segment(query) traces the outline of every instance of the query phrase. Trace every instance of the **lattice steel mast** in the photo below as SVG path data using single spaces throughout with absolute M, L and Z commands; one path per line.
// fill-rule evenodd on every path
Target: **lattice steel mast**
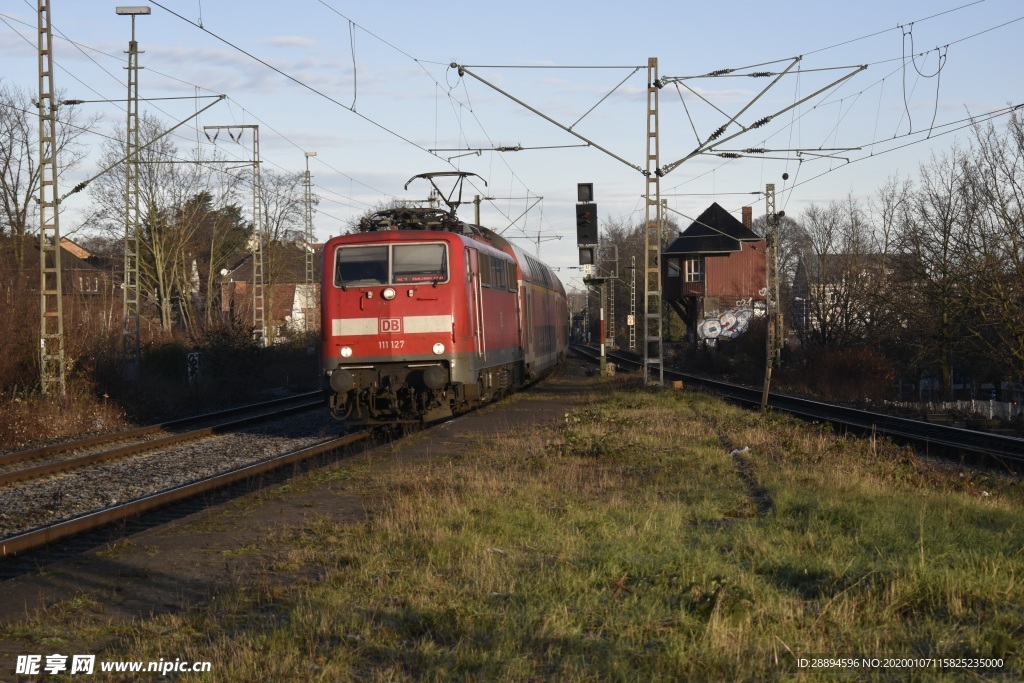
M 629 289 L 630 293 L 629 332 L 629 350 L 636 351 L 636 277 L 635 273 L 636 269 L 636 260 L 635 255 L 631 257 L 630 278 L 630 285 Z
M 306 290 L 304 296 L 305 309 L 310 310 L 310 300 L 317 301 L 317 298 L 313 296 L 314 288 L 314 238 L 312 216 L 312 201 L 311 178 L 309 167 L 309 157 L 316 156 L 316 152 L 305 152 L 306 162 L 305 185 L 305 280 Z M 304 314 L 304 326 L 307 337 L 310 330 L 309 313 Z
M 126 142 L 125 227 L 123 291 L 123 329 L 122 350 L 125 378 L 137 379 L 140 356 L 141 299 L 140 292 L 140 263 L 139 234 L 140 228 L 139 171 L 138 76 L 138 45 L 135 39 L 135 16 L 150 14 L 150 7 L 116 7 L 116 14 L 131 16 L 131 38 L 128 51 L 128 88 Z
M 39 190 L 40 222 L 39 242 L 40 250 L 40 374 L 41 389 L 44 395 L 58 389 L 62 397 L 66 391 L 63 321 L 61 257 L 61 240 L 59 226 L 59 204 L 57 186 L 57 162 L 56 107 L 53 73 L 52 37 L 49 0 L 39 0 L 38 4 L 39 148 L 40 177 Z
M 766 202 L 766 228 L 765 232 L 766 244 L 766 317 L 767 329 L 765 374 L 761 405 L 762 409 L 767 407 L 773 365 L 777 363 L 781 337 L 781 312 L 779 306 L 778 272 L 777 267 L 779 214 L 775 212 L 775 183 L 767 183 L 765 192 Z
M 251 241 L 252 277 L 253 333 L 262 347 L 269 343 L 265 319 L 264 272 L 262 214 L 262 191 L 260 171 L 259 126 L 254 124 L 237 125 L 204 126 L 204 131 L 227 129 L 231 138 L 240 144 L 242 139 L 242 132 L 240 131 L 237 138 L 231 133 L 231 129 L 251 129 L 253 134 L 253 202 L 252 207 L 254 234 Z M 216 134 L 212 140 L 216 141 Z
M 646 181 L 645 242 L 645 257 L 644 373 L 644 382 L 663 384 L 664 376 L 662 341 L 661 244 L 662 207 L 660 199 L 660 175 L 658 125 L 658 102 L 659 98 L 657 58 L 648 58 L 647 122 L 647 158 L 645 174 Z M 652 366 L 656 366 L 657 377 L 651 378 Z

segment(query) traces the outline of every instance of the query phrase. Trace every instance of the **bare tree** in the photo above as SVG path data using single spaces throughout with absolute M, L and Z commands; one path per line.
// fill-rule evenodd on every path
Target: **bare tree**
M 38 223 L 37 201 L 40 181 L 38 109 L 29 93 L 19 87 L 0 84 L 0 209 L 0 237 L 7 236 L 11 239 L 19 271 L 23 264 L 27 236 L 34 233 Z M 96 118 L 84 121 L 74 106 L 66 105 L 58 109 L 56 133 L 56 152 L 59 165 L 58 178 L 79 165 L 86 154 L 78 139 L 94 125 Z
M 305 255 L 295 244 L 300 241 L 304 242 L 305 220 L 305 173 L 278 173 L 267 169 L 261 176 L 262 229 L 264 244 L 264 276 L 266 309 L 268 313 L 274 311 L 275 285 L 283 281 L 290 272 L 297 272 L 304 268 Z M 314 207 L 319 201 L 318 197 L 312 197 Z
M 606 277 L 612 275 L 617 264 L 618 280 L 610 282 L 608 286 L 618 292 L 614 314 L 614 319 L 606 312 L 607 319 L 615 332 L 616 344 L 621 347 L 628 348 L 629 333 L 628 318 L 631 309 L 629 297 L 631 278 L 637 283 L 643 283 L 644 250 L 645 236 L 641 224 L 631 224 L 625 219 L 608 217 L 601 224 L 600 246 L 597 254 L 595 270 L 599 276 Z M 633 307 L 640 317 L 645 311 L 643 284 L 638 284 L 633 292 L 636 298 Z M 599 296 L 595 293 L 592 300 L 588 300 L 590 310 L 599 311 L 600 301 Z M 636 272 L 630 269 L 635 258 Z M 638 319 L 635 323 L 639 328 L 642 320 Z M 592 292 L 588 290 L 588 298 Z M 594 319 L 599 316 L 595 312 Z
M 932 157 L 930 163 L 921 167 L 919 189 L 914 194 L 912 204 L 912 219 L 903 226 L 898 238 L 901 250 L 907 257 L 911 276 L 907 281 L 908 293 L 916 308 L 907 323 L 911 329 L 908 340 L 913 346 L 918 364 L 925 369 L 932 367 L 938 369 L 944 396 L 952 398 L 952 371 L 955 354 L 962 349 L 965 317 L 968 311 L 965 306 L 968 236 L 977 209 L 963 184 L 968 165 L 968 155 L 955 145 L 948 154 Z
M 194 198 L 203 193 L 214 193 L 213 177 L 216 172 L 202 162 L 196 149 L 184 159 L 170 137 L 162 137 L 139 152 L 139 214 L 140 288 L 157 306 L 162 330 L 167 333 L 173 327 L 175 305 L 190 299 L 192 275 L 189 249 L 201 224 L 188 214 L 190 207 L 195 208 Z M 114 170 L 98 178 L 90 187 L 95 204 L 94 220 L 110 234 L 123 236 L 125 228 L 125 199 L 124 132 L 122 128 L 116 139 L 105 145 L 103 159 L 105 166 L 122 160 Z M 162 122 L 148 115 L 139 118 L 139 132 L 142 145 L 159 137 L 165 128 Z
M 214 204 L 214 197 L 209 191 L 202 191 L 184 204 L 177 212 L 176 221 L 182 233 L 190 237 L 176 286 L 181 303 L 180 311 L 184 325 L 193 335 L 199 322 L 208 327 L 215 321 L 213 313 L 220 299 L 217 283 L 220 278 L 220 272 L 232 255 L 244 250 L 252 233 L 251 224 L 244 220 L 240 207 L 234 203 L 217 208 Z
M 1024 297 L 1024 121 L 1014 112 L 1003 135 L 991 124 L 975 127 L 971 161 L 962 179 L 971 204 L 981 207 L 965 236 L 968 246 L 964 253 L 969 260 L 971 285 L 966 290 L 974 315 L 968 330 L 985 356 L 997 361 L 1011 377 L 1024 377 L 1024 321 L 1019 310 Z

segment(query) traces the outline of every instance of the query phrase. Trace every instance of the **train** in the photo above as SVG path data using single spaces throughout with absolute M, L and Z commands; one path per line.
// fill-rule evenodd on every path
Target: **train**
M 448 207 L 382 209 L 361 220 L 357 231 L 330 239 L 324 247 L 321 292 L 321 354 L 322 386 L 331 415 L 351 427 L 423 425 L 459 415 L 524 387 L 554 370 L 565 358 L 568 346 L 568 305 L 564 287 L 551 268 L 491 230 L 457 219 L 458 201 L 447 201 Z M 458 175 L 461 182 L 467 174 L 448 172 L 414 176 L 434 181 L 437 176 Z

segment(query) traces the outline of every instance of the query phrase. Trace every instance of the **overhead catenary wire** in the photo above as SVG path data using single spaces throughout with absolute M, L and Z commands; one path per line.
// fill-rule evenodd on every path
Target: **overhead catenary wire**
M 945 12 L 941 12 L 938 14 L 934 14 L 931 16 L 937 16 L 940 14 L 947 13 L 950 11 L 955 11 L 953 10 L 948 10 Z M 970 3 L 966 5 L 961 6 L 963 7 L 968 7 L 975 4 L 979 4 L 976 2 L 974 3 Z M 878 135 L 876 135 L 871 134 L 871 139 L 876 139 Z M 882 97 L 882 92 L 880 89 L 880 102 Z M 981 33 L 986 33 L 984 32 L 980 32 L 973 35 L 981 35 Z M 845 116 L 842 114 L 840 114 L 840 120 L 842 120 L 842 116 Z M 842 110 L 844 105 L 842 103 L 840 109 Z M 888 29 L 885 31 L 891 31 L 894 29 Z M 920 54 L 928 54 L 928 52 L 924 52 Z M 993 30 L 998 27 L 992 27 L 994 28 L 988 30 Z M 330 6 L 326 4 L 328 3 L 321 3 L 326 5 L 324 6 Z M 893 139 L 897 139 L 896 138 L 895 134 Z M 919 23 L 922 19 L 918 19 Z M 353 22 L 351 26 L 355 26 Z M 1005 25 L 999 25 L 1002 26 L 1007 26 Z M 823 49 L 828 49 L 826 48 L 820 48 Z M 354 55 L 353 57 L 353 62 L 354 60 Z M 883 81 L 883 86 L 884 84 L 884 79 Z M 684 106 L 685 104 L 685 99 L 684 101 Z M 879 32 L 882 33 L 886 33 L 884 32 Z M 435 62 L 438 63 L 442 63 L 440 62 Z M 353 105 L 354 107 L 354 103 L 353 101 Z M 933 116 L 933 120 L 934 122 L 934 118 Z M 793 130 L 791 127 L 791 131 Z M 472 111 L 472 109 L 469 110 Z M 475 117 L 475 112 L 474 115 Z M 582 145 L 585 146 L 587 145 Z M 872 152 L 873 154 L 873 149 Z
M 337 105 L 348 110 L 373 125 L 420 150 L 437 158 L 442 159 L 437 155 L 430 152 L 426 148 L 371 118 L 356 111 L 353 106 L 347 106 L 341 102 L 267 62 L 231 42 L 210 30 L 201 26 L 154 0 L 154 4 L 181 20 L 201 30 L 214 38 L 281 75 L 300 86 Z M 398 48 L 394 48 L 417 62 L 425 61 L 414 58 Z M 337 12 L 332 6 L 321 0 L 321 4 Z M 375 37 L 389 45 L 394 46 L 371 33 Z M 355 22 L 345 17 L 355 26 Z M 345 16 L 338 11 L 339 16 Z
M 73 46 L 88 59 L 113 80 L 119 84 L 123 84 L 121 80 L 100 64 L 85 50 L 87 49 L 117 60 L 122 61 L 119 57 L 101 51 L 70 39 L 59 28 L 51 26 L 60 38 Z M 62 100 L 62 104 L 109 103 L 127 102 L 127 100 L 115 99 L 85 100 L 77 99 Z M 61 62 L 55 60 L 55 64 L 90 91 L 102 98 L 101 94 L 94 88 L 87 84 L 66 68 Z M 143 98 L 139 101 L 149 102 L 176 99 L 192 99 L 192 97 L 182 97 L 178 98 L 168 97 L 166 98 Z M 223 99 L 224 95 L 212 94 L 202 98 L 216 98 Z M 37 48 L 30 40 L 21 36 L 33 49 Z M 83 132 L 91 134 L 97 134 L 94 130 L 82 128 Z M 33 10 L 28 0 L 23 0 L 24 4 Z M 169 116 L 167 112 L 157 108 L 163 114 Z M 174 137 L 181 137 L 171 129 Z M 4 21 L 10 29 L 14 29 L 8 22 Z M 24 22 L 19 22 L 26 26 L 29 26 Z M 199 128 L 195 128 L 197 135 Z M 0 15 L 1 21 L 4 15 Z
M 1016 111 L 1024 111 L 1024 103 L 1020 103 L 987 112 L 984 114 L 942 124 L 937 127 L 957 126 L 935 134 L 928 138 L 913 141 L 874 153 L 875 157 L 892 152 L 939 137 L 972 127 L 978 124 L 993 120 Z M 830 169 L 790 186 L 789 191 L 818 179 L 835 171 L 835 169 Z M 872 158 L 872 154 L 850 160 L 849 165 L 861 162 Z M 923 135 L 922 131 L 917 133 L 907 133 L 899 137 L 904 138 L 916 135 Z
M 276 67 L 246 50 L 238 46 L 219 35 L 199 25 L 165 6 L 156 0 L 149 0 L 154 4 L 170 14 L 208 34 L 212 37 L 305 89 L 330 102 L 349 111 L 363 120 L 427 154 L 437 157 L 437 155 L 431 154 L 426 148 L 371 118 L 362 114 L 327 94 Z
M 91 50 L 120 61 L 120 58 L 114 55 L 86 46 L 82 43 L 70 39 L 62 32 L 58 31 L 58 33 L 62 39 L 68 42 L 73 45 L 89 59 L 114 80 L 119 83 L 122 82 L 116 76 L 105 69 L 94 59 L 86 53 L 86 49 Z M 185 97 L 183 96 L 179 98 L 168 97 L 166 98 L 142 98 L 142 101 L 146 101 L 150 102 L 163 100 L 180 99 L 193 99 L 197 96 L 191 96 Z M 350 178 L 350 179 L 364 187 L 387 197 L 387 194 L 360 181 Z M 121 102 L 127 100 L 116 100 L 110 99 L 108 100 L 75 100 L 74 102 L 79 102 L 83 103 L 92 102 L 106 101 L 111 102 Z M 321 160 L 321 163 L 323 163 L 340 175 L 348 178 L 347 174 L 344 173 L 335 168 L 331 167 L 328 163 Z M 172 79 L 182 83 L 187 83 L 179 79 L 168 76 L 156 70 L 150 69 L 153 72 Z M 264 161 L 270 162 L 277 167 L 287 171 L 287 169 L 277 164 L 273 164 L 274 163 L 265 157 L 264 156 Z M 352 201 L 354 201 L 358 203 L 363 204 L 366 206 L 370 206 L 370 205 L 355 199 L 351 198 L 346 198 Z M 91 88 L 83 82 L 81 83 L 98 95 L 100 94 L 92 88 Z M 220 95 L 204 95 L 198 97 L 220 97 Z M 30 41 L 22 36 L 22 37 L 30 46 L 35 47 Z M 198 89 L 200 86 L 193 84 L 187 84 Z M 284 137 L 280 132 L 275 130 L 275 133 Z M 8 22 L 8 27 L 14 29 Z M 27 26 L 29 25 L 23 22 L 19 22 Z M 179 135 L 175 134 L 175 137 L 178 137 L 182 139 Z M 30 4 L 25 0 L 24 0 L 26 5 Z M 0 15 L 1 20 L 5 15 Z M 161 112 L 165 115 L 167 115 L 167 112 Z M 195 128 L 198 135 L 198 127 Z M 297 147 L 298 147 L 295 143 L 291 143 Z M 265 125 L 267 123 L 260 121 Z M 326 188 L 317 188 L 322 190 Z M 66 72 L 66 68 L 62 67 Z M 243 107 L 243 111 L 247 110 Z M 87 131 L 91 133 L 94 131 Z M 80 81 L 80 79 L 75 78 Z M 70 101 L 67 103 L 71 103 Z M 206 32 L 210 33 L 209 31 Z

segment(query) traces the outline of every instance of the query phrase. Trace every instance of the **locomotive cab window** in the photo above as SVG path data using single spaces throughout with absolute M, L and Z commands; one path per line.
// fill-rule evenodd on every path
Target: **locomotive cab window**
M 404 244 L 406 245 L 345 246 L 337 248 L 335 260 L 335 285 L 340 287 L 357 286 L 370 286 L 382 284 L 420 283 L 435 284 L 448 281 L 447 251 L 444 244 Z
M 447 252 L 444 244 L 414 244 L 410 245 L 394 245 L 393 250 L 393 283 L 415 283 L 419 282 L 438 283 L 447 281 Z
M 388 280 L 388 246 L 352 246 L 339 248 L 336 253 L 335 276 L 335 285 L 343 287 L 385 284 Z

